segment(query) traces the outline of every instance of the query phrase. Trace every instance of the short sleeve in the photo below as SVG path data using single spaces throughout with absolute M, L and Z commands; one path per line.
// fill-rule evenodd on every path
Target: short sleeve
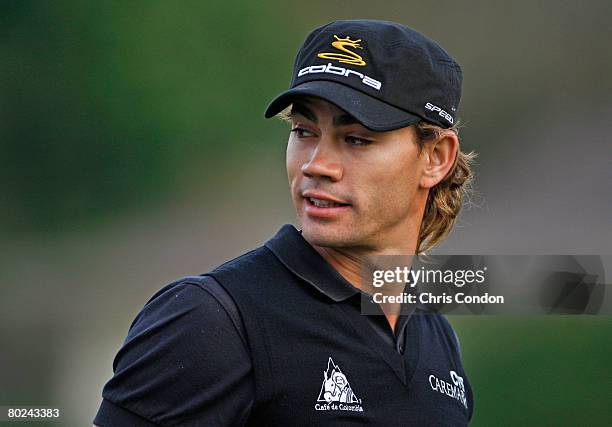
M 167 286 L 158 292 L 145 306 L 133 322 L 126 338 L 113 363 L 114 374 L 102 391 L 103 400 L 93 423 L 99 426 L 191 426 L 244 425 L 253 404 L 254 384 L 250 354 L 237 323 L 235 306 L 227 311 L 229 295 L 219 296 L 209 290 L 209 284 L 219 292 L 220 287 L 211 277 L 198 277 L 198 280 L 182 280 Z

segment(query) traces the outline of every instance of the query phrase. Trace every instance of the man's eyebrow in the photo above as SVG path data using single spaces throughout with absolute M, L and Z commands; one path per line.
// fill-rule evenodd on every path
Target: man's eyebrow
M 307 119 L 316 123 L 318 122 L 316 114 L 309 108 L 305 104 L 297 103 L 293 103 L 290 115 L 300 114 Z M 333 125 L 338 127 L 355 124 L 361 124 L 355 117 L 347 113 L 343 113 L 343 114 L 333 117 Z
M 318 121 L 315 113 L 305 105 L 300 103 L 293 103 L 292 106 L 290 116 L 294 116 L 295 114 L 299 114 L 301 115 L 307 119 L 315 123 L 319 122 Z

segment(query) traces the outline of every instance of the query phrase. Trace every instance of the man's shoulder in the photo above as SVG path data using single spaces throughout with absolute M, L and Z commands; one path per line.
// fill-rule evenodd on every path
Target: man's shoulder
M 215 278 L 218 281 L 225 277 L 229 278 L 234 277 L 247 276 L 245 277 L 255 278 L 260 275 L 265 276 L 281 266 L 277 258 L 271 250 L 265 244 L 233 259 L 229 260 L 208 272 L 202 275 L 206 277 L 210 276 Z
M 169 298 L 177 292 L 187 292 L 191 288 L 199 288 L 209 294 L 216 296 L 218 288 L 218 282 L 215 278 L 215 274 L 227 271 L 243 271 L 247 272 L 250 270 L 260 268 L 262 261 L 270 259 L 271 253 L 265 246 L 260 246 L 225 262 L 207 272 L 196 275 L 190 275 L 181 277 L 165 285 L 153 294 L 146 303 L 147 305 Z
M 203 289 L 206 289 L 209 283 L 213 283 L 214 279 L 210 277 L 202 275 L 194 275 L 190 276 L 185 276 L 175 280 L 165 285 L 152 295 L 146 303 L 146 305 L 168 298 L 172 295 L 172 292 L 179 292 L 183 293 L 195 287 Z
M 138 333 L 142 328 L 147 329 L 154 325 L 159 325 L 163 324 L 167 327 L 185 327 L 186 319 L 193 315 L 207 317 L 211 322 L 215 317 L 223 320 L 218 308 L 226 308 L 222 298 L 222 290 L 212 277 L 202 276 L 185 276 L 164 286 L 153 294 L 148 300 L 133 321 L 130 327 L 130 334 Z

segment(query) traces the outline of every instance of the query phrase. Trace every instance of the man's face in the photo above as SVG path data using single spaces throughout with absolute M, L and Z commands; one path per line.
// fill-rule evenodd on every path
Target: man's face
M 333 379 L 337 386 L 342 387 L 347 383 L 345 375 L 341 373 L 336 373 L 333 377 Z
M 305 239 L 314 245 L 333 248 L 350 248 L 371 251 L 400 250 L 408 238 L 418 233 L 428 190 L 419 185 L 426 155 L 419 151 L 413 126 L 387 132 L 373 132 L 362 126 L 351 116 L 334 105 L 319 98 L 307 97 L 294 100 L 291 117 L 292 129 L 288 142 L 286 164 L 292 198 Z

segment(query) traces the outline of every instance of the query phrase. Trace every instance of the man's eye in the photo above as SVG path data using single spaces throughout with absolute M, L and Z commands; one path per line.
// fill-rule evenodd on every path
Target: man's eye
M 298 138 L 302 138 L 314 136 L 314 134 L 306 129 L 297 127 L 290 130 L 292 131 L 290 132 L 295 133 L 295 134 Z
M 353 136 L 348 136 L 347 138 L 346 136 L 346 141 L 350 144 L 356 146 L 363 146 L 368 145 L 373 143 L 373 141 L 371 140 L 366 139 Z

